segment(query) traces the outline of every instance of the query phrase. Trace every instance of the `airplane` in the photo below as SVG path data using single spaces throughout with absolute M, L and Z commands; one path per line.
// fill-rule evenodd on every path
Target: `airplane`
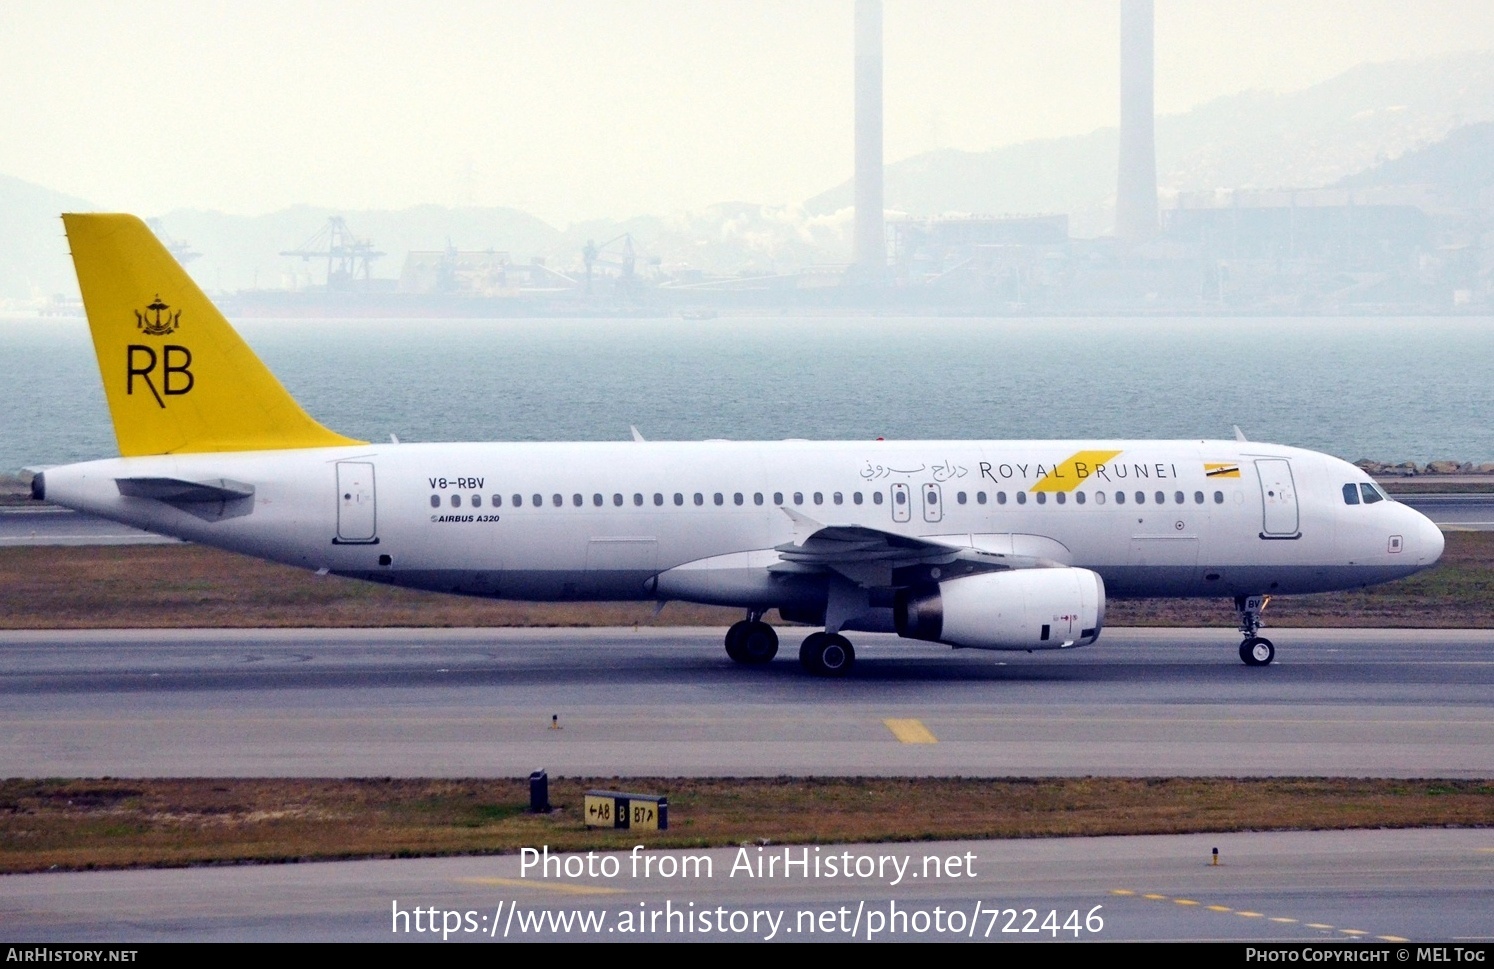
M 1270 665 L 1276 647 L 1259 633 L 1270 596 L 1358 588 L 1410 575 L 1438 561 L 1445 539 L 1429 519 L 1390 498 L 1364 471 L 1335 457 L 1297 448 L 1236 440 L 652 442 L 560 443 L 368 443 L 328 430 L 299 406 L 140 219 L 120 214 L 63 215 L 121 457 L 47 468 L 33 478 L 32 496 L 139 528 L 328 574 L 456 594 L 526 600 L 674 600 L 737 607 L 746 614 L 725 633 L 725 652 L 741 665 L 767 664 L 779 649 L 767 612 L 814 627 L 799 648 L 800 663 L 812 674 L 844 677 L 856 661 L 848 631 L 883 631 L 958 648 L 1036 651 L 1088 645 L 1101 634 L 1107 597 L 1222 597 L 1235 601 L 1244 664 Z

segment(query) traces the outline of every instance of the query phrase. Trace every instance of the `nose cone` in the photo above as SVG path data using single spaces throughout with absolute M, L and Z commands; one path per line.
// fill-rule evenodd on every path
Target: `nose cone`
M 1423 566 L 1430 566 L 1439 560 L 1445 548 L 1445 537 L 1436 524 L 1426 517 L 1418 512 L 1416 515 L 1419 520 L 1416 535 L 1418 559 Z
M 1417 571 L 1427 568 L 1436 563 L 1444 551 L 1445 539 L 1438 526 L 1422 513 L 1405 505 L 1396 503 L 1393 507 L 1397 516 L 1394 527 L 1404 535 L 1405 545 L 1402 556 L 1408 560 L 1404 563 Z

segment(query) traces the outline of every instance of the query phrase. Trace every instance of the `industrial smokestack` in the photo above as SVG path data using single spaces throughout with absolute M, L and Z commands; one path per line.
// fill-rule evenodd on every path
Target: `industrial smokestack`
M 1154 123 L 1154 0 L 1121 0 L 1120 19 L 1120 94 L 1119 159 L 1116 207 L 1115 236 L 1122 241 L 1137 242 L 1151 238 L 1158 232 L 1158 215 Z
M 867 280 L 880 280 L 885 271 L 886 259 L 884 228 L 882 71 L 882 0 L 856 0 L 854 15 L 855 52 L 854 57 L 855 87 L 855 161 L 854 194 L 855 215 L 854 258 L 858 270 Z

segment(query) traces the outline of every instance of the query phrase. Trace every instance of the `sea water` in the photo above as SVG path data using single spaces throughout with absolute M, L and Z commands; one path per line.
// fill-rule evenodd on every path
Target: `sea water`
M 649 440 L 818 438 L 822 439 L 1231 438 L 1236 424 L 1253 440 L 1297 445 L 1353 459 L 1494 461 L 1494 322 L 1487 318 L 1328 318 L 1000 319 L 778 316 L 709 320 L 566 320 L 246 321 L 237 328 L 310 414 L 341 433 L 374 441 L 600 440 L 626 440 L 632 424 Z M 0 471 L 110 456 L 117 452 L 86 327 L 82 320 L 0 319 Z

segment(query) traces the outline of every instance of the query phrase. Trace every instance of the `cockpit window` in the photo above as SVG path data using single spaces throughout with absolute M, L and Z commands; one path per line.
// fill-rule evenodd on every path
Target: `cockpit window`
M 1358 505 L 1360 501 L 1358 488 L 1355 483 L 1349 483 L 1344 485 L 1342 489 L 1344 501 L 1348 505 Z
M 1380 492 L 1376 486 L 1370 483 L 1364 482 L 1360 484 L 1362 496 L 1365 504 L 1371 504 L 1385 499 L 1385 496 Z

